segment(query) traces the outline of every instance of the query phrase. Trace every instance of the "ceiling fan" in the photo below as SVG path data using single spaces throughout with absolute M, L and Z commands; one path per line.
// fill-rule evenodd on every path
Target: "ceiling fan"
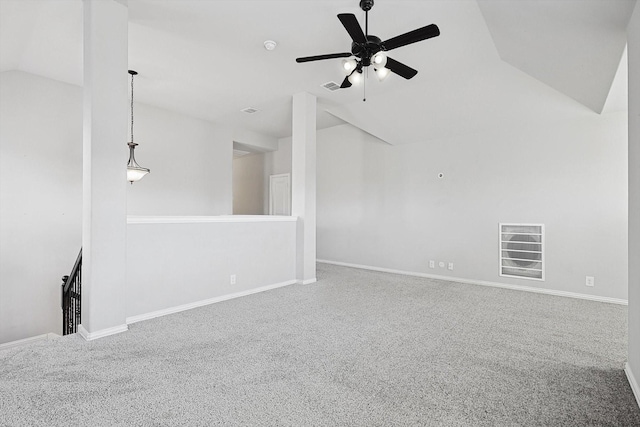
M 407 45 L 438 36 L 440 32 L 438 26 L 433 24 L 411 31 L 383 41 L 379 37 L 368 34 L 368 11 L 374 6 L 374 0 L 361 0 L 359 4 L 361 9 L 365 12 L 365 30 L 364 33 L 354 14 L 337 14 L 339 19 L 352 39 L 351 52 L 345 52 L 296 58 L 296 62 L 301 63 L 320 60 L 339 58 L 349 58 L 343 60 L 343 67 L 347 75 L 339 88 L 347 88 L 363 80 L 363 71 L 372 64 L 379 79 L 383 80 L 392 72 L 406 79 L 410 79 L 416 75 L 418 71 L 387 56 L 385 52 Z

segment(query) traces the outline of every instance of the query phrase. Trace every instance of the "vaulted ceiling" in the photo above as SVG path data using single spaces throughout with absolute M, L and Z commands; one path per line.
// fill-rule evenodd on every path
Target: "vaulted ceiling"
M 318 96 L 318 128 L 348 122 L 392 144 L 423 142 L 456 134 L 470 134 L 508 122 L 515 125 L 579 115 L 599 114 L 626 108 L 626 28 L 636 0 L 433 0 L 427 1 L 377 0 L 369 16 L 369 32 L 385 39 L 435 22 L 440 28 L 442 36 L 394 50 L 390 56 L 420 71 L 409 82 L 395 75 L 380 83 L 372 74 L 366 84 L 366 103 L 362 86 L 331 92 L 320 86 L 329 81 L 340 83 L 344 77 L 339 59 L 297 64 L 295 57 L 349 51 L 350 38 L 335 15 L 350 12 L 363 19 L 357 0 L 232 1 L 212 0 L 129 0 L 129 65 L 140 73 L 136 80 L 136 97 L 138 101 L 212 121 L 245 128 L 274 137 L 285 137 L 291 134 L 291 95 L 304 91 Z M 20 70 L 78 85 L 82 84 L 82 0 L 1 0 L 0 5 L 0 71 Z M 278 42 L 277 49 L 268 52 L 262 44 L 266 39 Z M 248 106 L 260 110 L 249 115 L 239 111 Z

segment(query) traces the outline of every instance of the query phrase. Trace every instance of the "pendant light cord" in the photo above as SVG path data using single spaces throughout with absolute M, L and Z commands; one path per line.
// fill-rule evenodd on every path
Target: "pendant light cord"
M 368 67 L 366 67 L 363 73 L 363 102 L 367 101 L 366 100 L 366 81 L 368 77 Z M 369 10 L 365 11 L 365 39 L 368 40 L 368 11 Z
M 134 142 L 134 117 L 133 112 L 134 92 L 134 88 L 133 84 L 134 76 L 135 75 L 131 74 L 131 142 Z
M 366 81 L 368 77 L 368 67 L 364 69 L 363 87 L 363 102 L 366 102 Z

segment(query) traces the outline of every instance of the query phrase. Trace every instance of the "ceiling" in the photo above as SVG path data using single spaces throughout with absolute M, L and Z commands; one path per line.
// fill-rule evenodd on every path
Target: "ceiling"
M 552 87 L 570 96 L 598 113 L 602 111 L 623 50 L 626 43 L 626 30 L 635 2 L 624 1 L 546 0 L 493 1 L 481 0 L 479 5 L 495 44 L 503 60 Z
M 636 0 L 432 0 L 426 1 L 378 0 L 369 15 L 369 32 L 385 39 L 435 22 L 440 28 L 441 36 L 392 51 L 390 56 L 420 71 L 409 82 L 393 74 L 381 84 L 373 75 L 367 80 L 365 103 L 361 86 L 330 92 L 320 86 L 329 81 L 340 83 L 343 78 L 339 59 L 297 64 L 295 57 L 349 51 L 350 38 L 335 15 L 350 12 L 363 19 L 357 0 L 233 1 L 203 0 L 129 0 L 129 66 L 140 73 L 135 80 L 137 101 L 278 138 L 291 135 L 291 96 L 305 91 L 318 96 L 318 129 L 348 122 L 392 144 L 424 142 L 457 134 L 469 134 L 508 122 L 515 125 L 543 119 L 605 113 L 626 108 L 626 28 Z M 20 70 L 81 86 L 82 82 L 82 2 L 78 0 L 1 0 L 0 5 L 0 71 Z M 266 51 L 262 43 L 272 39 L 279 44 L 274 51 Z M 260 110 L 251 115 L 239 111 L 249 106 Z

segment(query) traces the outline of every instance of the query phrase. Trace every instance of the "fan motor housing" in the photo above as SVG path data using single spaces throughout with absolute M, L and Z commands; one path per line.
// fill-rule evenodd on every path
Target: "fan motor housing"
M 378 52 L 382 50 L 382 42 L 380 38 L 376 36 L 372 35 L 367 35 L 367 43 L 361 44 L 356 42 L 352 42 L 352 47 L 351 51 L 353 55 L 361 59 L 363 66 L 369 66 L 371 57 Z

